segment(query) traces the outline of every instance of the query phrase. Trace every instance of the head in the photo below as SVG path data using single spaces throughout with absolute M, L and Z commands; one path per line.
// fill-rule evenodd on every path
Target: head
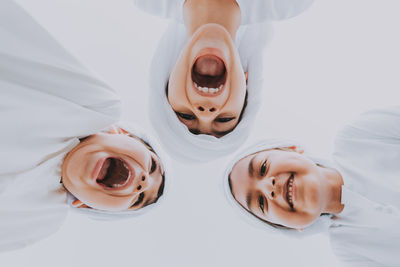
M 164 170 L 160 159 L 150 146 L 142 140 L 134 136 L 119 128 L 113 128 L 117 131 L 105 132 L 101 132 L 90 136 L 82 140 L 80 144 L 78 145 L 66 155 L 62 167 L 62 182 L 65 188 L 78 199 L 73 202 L 74 207 L 87 207 L 101 210 L 112 211 L 137 210 L 151 204 L 156 202 L 163 192 L 164 184 Z
M 298 229 L 301 229 L 310 225 L 317 220 L 320 215 L 324 213 L 324 205 L 326 201 L 323 192 L 324 181 L 321 167 L 305 156 L 302 149 L 295 147 L 281 149 L 271 149 L 262 151 L 246 156 L 235 163 L 229 176 L 229 183 L 231 192 L 235 200 L 247 211 L 258 218 L 274 226 Z
M 221 137 L 233 130 L 239 122 L 245 105 L 247 73 L 243 70 L 237 48 L 227 30 L 219 24 L 210 23 L 199 27 L 187 42 L 184 47 L 170 75 L 167 90 L 168 101 L 180 121 L 187 126 L 190 131 L 195 134 L 206 134 Z

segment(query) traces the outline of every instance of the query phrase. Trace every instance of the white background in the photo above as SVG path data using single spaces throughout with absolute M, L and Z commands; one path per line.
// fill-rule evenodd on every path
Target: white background
M 264 104 L 256 119 L 255 128 L 250 138 L 282 136 L 298 140 L 314 153 L 326 157 L 330 155 L 335 134 L 340 127 L 359 113 L 371 108 L 399 104 L 400 94 L 400 59 L 399 16 L 400 2 L 395 0 L 346 0 L 324 1 L 317 1 L 308 11 L 296 18 L 275 24 L 275 35 L 265 54 Z M 291 240 L 286 237 L 269 234 L 242 221 L 226 200 L 220 185 L 227 159 L 221 159 L 210 163 L 185 165 L 173 160 L 169 167 L 174 174 L 162 205 L 135 219 L 116 222 L 99 222 L 90 220 L 79 214 L 71 213 L 60 231 L 49 238 L 25 249 L 0 254 L 0 265 L 6 267 L 19 266 L 152 266 L 336 266 L 340 264 L 330 250 L 328 236 L 319 235 L 301 240 Z M 22 5 L 68 49 L 99 74 L 122 95 L 124 110 L 123 118 L 136 122 L 146 128 L 151 128 L 147 116 L 147 80 L 153 74 L 148 72 L 150 61 L 158 40 L 166 27 L 166 21 L 139 12 L 129 0 L 18 0 Z

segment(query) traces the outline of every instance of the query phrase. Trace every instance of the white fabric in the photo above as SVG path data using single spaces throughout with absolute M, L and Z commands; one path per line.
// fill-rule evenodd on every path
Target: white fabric
M 243 24 L 260 23 L 260 22 L 281 20 L 290 18 L 296 16 L 306 10 L 315 0 L 236 0 L 240 8 L 242 17 L 241 22 Z M 135 5 L 145 12 L 164 18 L 174 19 L 179 22 L 183 22 L 183 14 L 182 10 L 185 0 L 134 0 Z
M 233 152 L 245 141 L 249 134 L 251 127 L 260 105 L 262 97 L 261 91 L 262 83 L 262 69 L 263 49 L 272 37 L 272 26 L 268 23 L 271 19 L 265 19 L 266 23 L 261 23 L 240 26 L 237 33 L 235 42 L 237 46 L 244 72 L 248 72 L 248 82 L 247 86 L 248 98 L 248 103 L 240 122 L 232 132 L 220 138 L 208 135 L 195 135 L 189 132 L 187 127 L 180 122 L 168 102 L 165 91 L 170 74 L 183 47 L 187 38 L 186 30 L 183 24 L 176 21 L 172 21 L 159 43 L 151 65 L 150 76 L 149 114 L 153 126 L 160 140 L 170 155 L 178 158 L 183 161 L 210 161 L 218 157 L 224 156 Z M 135 1 L 136 5 L 143 10 L 162 17 L 173 18 L 182 13 L 182 1 L 146 1 Z M 299 13 L 313 1 L 292 1 L 285 11 L 284 5 L 280 6 L 283 18 L 289 14 L 295 15 Z M 241 4 L 248 10 L 256 10 L 245 4 Z M 302 8 L 296 4 L 302 2 Z
M 230 161 L 230 163 L 226 169 L 221 185 L 226 196 L 231 205 L 235 208 L 242 219 L 255 226 L 265 231 L 266 230 L 272 233 L 279 234 L 283 233 L 289 236 L 300 238 L 312 235 L 319 233 L 326 232 L 331 224 L 331 215 L 324 215 L 319 217 L 317 221 L 310 226 L 306 228 L 301 232 L 297 230 L 288 228 L 284 229 L 274 227 L 264 222 L 248 212 L 235 200 L 230 190 L 228 180 L 229 175 L 231 172 L 234 165 L 241 159 L 249 155 L 262 151 L 270 149 L 285 148 L 293 146 L 303 147 L 300 143 L 291 140 L 279 139 L 264 139 L 256 142 L 252 145 L 236 154 Z M 333 164 L 328 161 L 316 157 L 310 154 L 306 153 L 304 154 L 316 163 L 325 166 L 330 166 Z
M 345 206 L 343 211 L 334 219 L 334 224 L 329 231 L 332 248 L 346 266 L 399 266 L 400 260 L 399 251 L 400 243 L 400 107 L 389 108 L 371 111 L 364 114 L 354 122 L 348 125 L 338 134 L 335 145 L 334 159 L 344 180 L 344 184 L 342 192 L 342 202 Z
M 181 24 L 175 22 L 171 22 L 167 30 L 161 39 L 151 65 L 150 74 L 149 114 L 152 124 L 162 143 L 170 154 L 175 156 L 183 160 L 194 161 L 209 161 L 217 157 L 225 155 L 234 151 L 244 142 L 248 135 L 255 115 L 259 109 L 261 97 L 262 74 L 262 52 L 263 48 L 271 36 L 271 29 L 268 24 L 256 24 L 252 26 L 242 26 L 237 33 L 237 37 L 236 41 L 244 71 L 248 71 L 248 83 L 247 87 L 248 95 L 248 104 L 241 121 L 233 131 L 221 138 L 217 138 L 209 135 L 195 135 L 189 132 L 186 126 L 180 122 L 168 102 L 165 89 L 171 72 L 186 40 L 186 34 L 185 27 Z
M 116 122 L 120 113 L 120 100 L 113 90 L 95 76 L 57 43 L 35 20 L 12 0 L 0 0 L 0 126 L 0 250 L 9 250 L 26 246 L 55 232 L 62 224 L 67 213 L 66 193 L 60 182 L 62 161 L 66 153 L 79 143 L 79 138 L 93 134 Z

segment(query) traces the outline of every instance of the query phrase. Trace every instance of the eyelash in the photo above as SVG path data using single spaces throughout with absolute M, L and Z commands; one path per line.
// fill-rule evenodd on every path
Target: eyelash
M 180 113 L 181 112 L 176 112 L 176 115 L 180 117 L 185 120 L 194 120 L 195 118 L 195 116 L 190 114 Z
M 152 156 L 151 161 L 152 161 L 150 170 L 149 174 L 151 174 L 156 170 L 157 166 L 156 162 Z
M 262 212 L 265 213 L 264 200 L 263 196 L 261 194 L 259 197 L 259 206 Z
M 225 123 L 230 121 L 234 119 L 234 117 L 229 117 L 225 118 L 216 118 L 215 121 L 221 123 Z
M 267 162 L 267 160 L 265 160 L 261 166 L 260 169 L 260 176 L 263 176 L 261 177 L 265 176 L 266 173 L 268 169 Z

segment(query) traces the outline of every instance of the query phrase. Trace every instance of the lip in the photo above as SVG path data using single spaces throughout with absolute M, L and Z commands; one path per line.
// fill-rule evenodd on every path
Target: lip
M 129 176 L 123 185 L 119 187 L 113 188 L 111 188 L 97 182 L 96 180 L 99 173 L 106 159 L 110 158 L 109 157 L 105 157 L 105 158 L 100 159 L 96 164 L 91 177 L 95 180 L 96 184 L 103 188 L 104 190 L 109 191 L 121 191 L 126 189 L 130 187 L 135 179 L 136 178 L 134 169 L 128 162 L 121 158 L 117 159 L 121 160 L 128 169 L 130 173 L 129 172 Z M 93 175 L 94 173 L 95 175 L 94 177 Z
M 200 57 L 207 56 L 212 56 L 216 57 L 222 61 L 225 67 L 226 72 L 225 75 L 225 81 L 222 88 L 217 92 L 216 93 L 206 92 L 201 91 L 197 88 L 196 87 L 192 77 L 191 78 L 193 88 L 197 94 L 207 97 L 212 97 L 220 95 L 224 90 L 226 86 L 228 79 L 229 75 L 228 70 L 228 66 L 222 51 L 216 48 L 207 47 L 200 50 L 196 56 L 194 58 L 191 63 L 190 67 L 191 71 L 195 63 Z
M 283 187 L 282 194 L 283 199 L 284 199 L 289 206 L 290 208 L 290 204 L 289 201 L 287 197 L 288 190 L 288 186 L 291 175 L 292 174 L 289 174 Z
M 91 175 L 91 177 L 95 182 L 97 178 L 104 163 L 107 158 L 108 157 L 104 157 L 104 158 L 99 159 L 95 165 Z

